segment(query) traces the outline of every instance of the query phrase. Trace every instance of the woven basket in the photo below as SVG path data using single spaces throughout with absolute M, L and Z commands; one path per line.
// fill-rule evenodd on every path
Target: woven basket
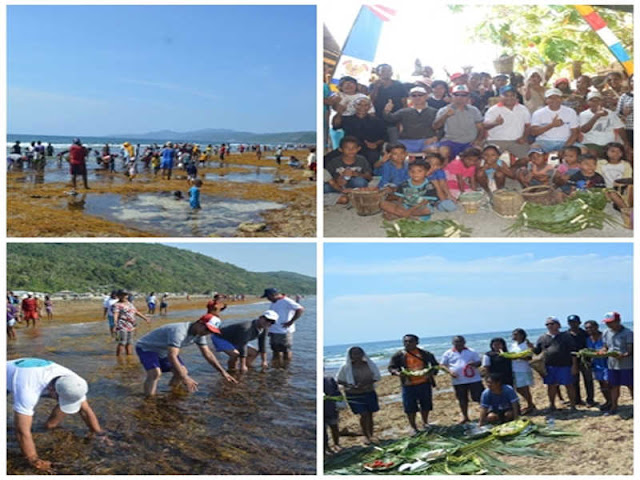
M 614 181 L 613 185 L 613 189 L 620 195 L 628 207 L 633 207 L 633 178 L 621 178 Z
M 479 209 L 486 198 L 483 192 L 466 192 L 461 194 L 458 198 L 458 203 L 462 205 L 466 213 L 471 214 L 475 214 Z
M 537 186 L 528 187 L 522 190 L 521 194 L 525 201 L 538 204 L 545 205 L 553 205 L 559 202 L 558 201 L 555 191 L 552 187 L 544 185 Z
M 354 189 L 348 193 L 351 203 L 355 208 L 358 215 L 365 216 L 375 215 L 381 211 L 380 207 L 380 203 L 386 193 L 376 189 L 375 190 L 367 189 Z
M 509 191 L 501 189 L 494 192 L 492 198 L 492 203 L 495 213 L 502 217 L 509 218 L 515 218 L 519 213 L 524 203 L 524 199 L 522 195 L 517 192 Z
M 620 212 L 623 222 L 624 227 L 629 229 L 633 229 L 633 208 L 622 208 Z

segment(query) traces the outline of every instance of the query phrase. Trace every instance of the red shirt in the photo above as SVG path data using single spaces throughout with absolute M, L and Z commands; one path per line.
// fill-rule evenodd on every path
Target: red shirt
M 70 147 L 69 152 L 69 157 L 70 157 L 69 161 L 71 165 L 84 165 L 85 163 L 86 151 L 84 147 L 75 144 Z
M 22 310 L 25 312 L 36 312 L 37 310 L 37 300 L 34 298 L 27 298 L 22 300 Z

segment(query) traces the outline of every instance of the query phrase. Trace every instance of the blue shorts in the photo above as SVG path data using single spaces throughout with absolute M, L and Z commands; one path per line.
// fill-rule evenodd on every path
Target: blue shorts
M 449 159 L 453 159 L 465 150 L 474 146 L 472 143 L 458 143 L 451 141 L 447 140 L 443 140 L 433 145 L 448 147 L 450 151 Z
M 433 409 L 432 402 L 432 385 L 428 382 L 416 385 L 404 385 L 402 388 L 402 395 L 404 411 L 406 413 L 416 413 L 419 411 L 430 411 Z
M 160 357 L 158 353 L 154 352 L 148 352 L 143 350 L 136 346 L 136 352 L 141 362 L 146 370 L 150 370 L 158 368 L 163 372 L 169 372 L 173 370 L 173 366 L 167 357 Z M 179 355 L 178 360 L 181 365 L 185 365 Z
M 571 373 L 571 367 L 546 366 L 547 374 L 544 378 L 544 385 L 571 385 L 575 382 L 575 377 Z
M 398 142 L 406 147 L 408 153 L 419 153 L 423 151 L 425 147 L 425 139 L 399 139 Z
M 610 386 L 618 386 L 625 385 L 623 386 L 633 387 L 633 369 L 629 369 L 617 370 L 607 369 L 607 380 Z
M 223 351 L 236 350 L 237 348 L 232 344 L 218 335 L 216 334 L 210 335 L 214 349 L 218 352 Z
M 607 372 L 608 372 L 606 368 L 592 368 L 593 376 L 595 380 L 600 381 L 607 381 L 607 376 L 608 378 Z
M 452 212 L 457 210 L 457 206 L 455 202 L 454 201 L 449 199 L 445 199 L 435 203 L 435 206 L 436 210 L 443 212 Z
M 115 328 L 115 324 L 114 317 L 113 315 L 107 315 L 107 318 L 110 330 Z
M 155 309 L 156 305 L 155 303 L 148 303 L 148 308 L 151 310 Z
M 160 166 L 161 169 L 172 169 L 173 167 L 173 161 L 171 160 L 162 160 Z
M 371 412 L 371 413 L 379 411 L 378 397 L 375 391 L 365 393 L 352 395 L 346 394 L 347 401 L 353 413 L 356 414 Z

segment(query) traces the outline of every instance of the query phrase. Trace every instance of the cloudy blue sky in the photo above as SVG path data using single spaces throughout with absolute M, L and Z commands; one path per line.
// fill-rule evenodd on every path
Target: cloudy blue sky
M 353 244 L 331 243 L 325 245 L 324 292 L 324 340 L 327 345 L 384 340 L 398 336 L 398 332 L 413 331 L 423 336 L 431 336 L 488 332 L 520 327 L 525 328 L 543 327 L 545 316 L 554 315 L 564 317 L 575 312 L 585 319 L 600 320 L 605 312 L 617 309 L 626 320 L 632 318 L 632 245 L 619 243 L 454 243 L 369 243 Z

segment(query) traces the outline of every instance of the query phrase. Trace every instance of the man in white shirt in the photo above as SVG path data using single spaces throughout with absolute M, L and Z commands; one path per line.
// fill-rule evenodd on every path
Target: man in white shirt
M 272 350 L 272 366 L 277 367 L 284 366 L 290 362 L 292 358 L 293 333 L 295 332 L 295 322 L 302 316 L 304 309 L 301 305 L 281 293 L 275 288 L 266 288 L 261 298 L 266 298 L 271 302 L 270 310 L 275 311 L 278 315 L 278 321 L 269 328 L 270 345 Z
M 533 113 L 531 121 L 531 134 L 536 136 L 535 143 L 539 145 L 545 153 L 560 150 L 566 147 L 574 145 L 578 139 L 579 125 L 577 114 L 573 109 L 562 105 L 562 92 L 555 87 L 544 92 L 547 106 L 539 109 Z
M 461 419 L 458 423 L 462 424 L 470 421 L 468 415 L 469 395 L 474 402 L 480 402 L 481 396 L 484 389 L 481 377 L 478 369 L 482 363 L 478 353 L 466 347 L 466 341 L 463 336 L 455 336 L 452 341 L 453 348 L 444 353 L 440 362 L 441 366 L 451 375 L 452 379 L 451 381 L 461 410 Z
M 487 110 L 484 120 L 484 127 L 488 132 L 487 143 L 498 146 L 501 151 L 508 151 L 520 161 L 525 163 L 519 166 L 525 166 L 528 161 L 528 154 L 529 146 L 527 141 L 531 120 L 531 115 L 528 108 L 518 103 L 517 92 L 513 86 L 507 85 L 500 89 L 501 101 Z
M 43 460 L 38 457 L 31 431 L 36 405 L 41 397 L 45 396 L 57 400 L 57 403 L 44 426 L 48 429 L 52 429 L 58 426 L 67 414 L 79 413 L 82 419 L 89 429 L 97 436 L 105 437 L 106 433 L 101 428 L 98 420 L 86 399 L 88 389 L 87 382 L 82 378 L 72 371 L 51 361 L 35 358 L 22 358 L 7 362 L 7 392 L 13 395 L 14 426 L 21 451 L 32 466 L 39 471 L 53 473 L 51 462 Z
M 612 142 L 616 142 L 618 137 L 622 139 L 626 150 L 629 147 L 626 139 L 626 133 L 624 129 L 624 124 L 617 114 L 603 107 L 601 94 L 596 91 L 588 94 L 587 99 L 588 109 L 579 114 L 580 129 L 584 135 L 582 143 L 599 158 L 603 158 L 604 146 Z

